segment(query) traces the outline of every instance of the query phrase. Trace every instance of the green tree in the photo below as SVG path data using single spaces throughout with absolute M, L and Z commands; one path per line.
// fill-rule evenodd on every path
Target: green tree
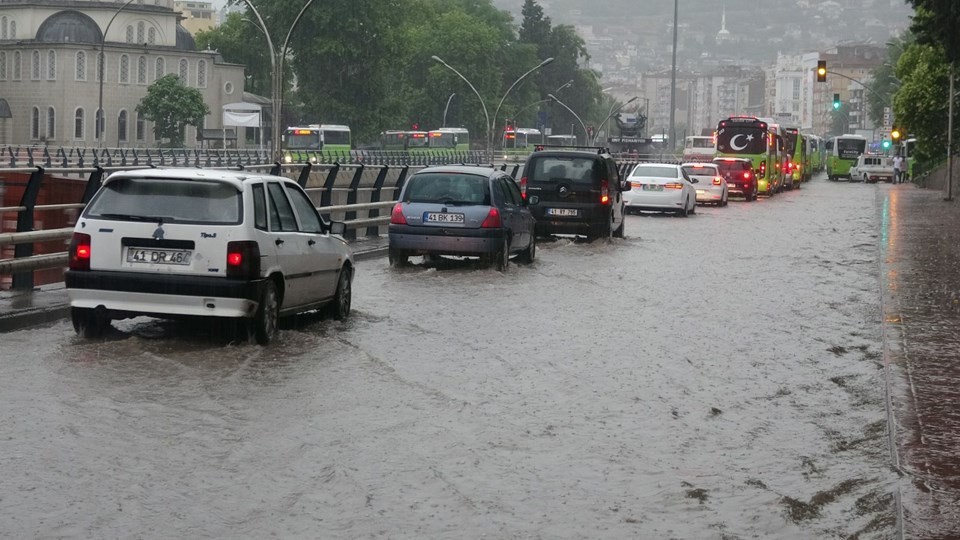
M 907 47 L 897 63 L 896 75 L 903 83 L 894 99 L 894 114 L 900 127 L 918 139 L 918 154 L 923 161 L 935 161 L 946 156 L 949 73 L 949 66 L 944 51 L 940 47 L 922 44 L 914 44 Z M 960 133 L 960 123 L 957 118 L 960 114 L 960 106 L 955 111 L 954 130 Z M 955 144 L 960 141 L 960 137 L 955 132 L 954 137 Z
M 905 48 L 914 41 L 913 36 L 908 34 L 899 38 L 895 38 L 887 43 L 887 56 L 888 60 L 871 71 L 870 96 L 868 100 L 868 114 L 874 125 L 882 125 L 884 108 L 892 105 L 894 95 L 899 88 L 900 83 L 895 74 L 896 65 Z
M 145 119 L 154 123 L 154 134 L 157 139 L 168 139 L 169 147 L 183 147 L 185 126 L 190 125 L 199 128 L 202 124 L 204 117 L 210 113 L 210 109 L 205 103 L 199 90 L 185 86 L 176 74 L 168 74 L 157 80 L 147 88 L 147 94 L 137 107 L 137 112 L 143 115 Z
M 906 0 L 916 10 L 912 21 L 911 30 L 916 36 L 918 43 L 941 47 L 947 62 L 956 64 L 960 59 L 960 34 L 957 30 L 960 26 L 960 4 L 955 0 Z
M 199 32 L 196 36 L 196 42 L 199 50 L 211 49 L 219 52 L 225 61 L 246 66 L 246 77 L 244 90 L 256 94 L 269 97 L 271 92 L 271 82 L 269 49 L 265 37 L 256 25 L 251 22 L 252 17 L 239 13 L 230 13 L 225 21 L 218 27 Z

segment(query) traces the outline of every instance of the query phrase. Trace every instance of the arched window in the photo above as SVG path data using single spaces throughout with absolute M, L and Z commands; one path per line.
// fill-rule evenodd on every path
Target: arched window
M 20 80 L 22 76 L 22 57 L 20 51 L 15 51 L 13 59 L 13 72 L 11 78 L 13 80 Z
M 98 132 L 100 139 L 103 139 L 105 131 L 105 118 L 103 109 L 98 109 L 97 113 L 95 116 L 95 132 Z M 95 138 L 97 136 L 95 133 Z
M 188 63 L 187 59 L 181 59 L 179 63 L 179 76 L 183 84 L 186 85 L 188 84 Z
M 155 62 L 155 80 L 159 79 L 164 76 L 165 68 L 165 61 L 163 57 L 158 57 Z
M 127 142 L 127 134 L 128 114 L 126 110 L 120 110 L 118 117 L 118 138 L 119 142 Z
M 147 62 L 145 56 L 138 56 L 137 75 L 137 84 L 147 84 Z
M 137 23 L 137 38 L 136 43 L 141 44 L 145 43 L 145 25 L 142 21 Z
M 155 28 L 152 27 L 148 29 L 148 44 L 152 45 L 155 44 L 156 40 L 156 32 Z
M 5 51 L 0 51 L 0 80 L 6 80 L 7 76 L 7 57 Z
M 16 39 L 16 21 L 11 21 L 10 24 L 10 39 Z
M 75 112 L 74 138 L 80 140 L 84 139 L 84 108 L 77 108 Z
M 39 51 L 35 50 L 32 52 L 31 77 L 32 80 L 39 80 L 41 75 L 41 56 Z
M 75 66 L 75 77 L 77 81 L 86 81 L 86 55 L 84 51 L 79 51 L 76 53 Z
M 0 39 L 8 39 L 8 19 L 5 15 L 0 18 Z
M 56 115 L 55 110 L 52 106 L 48 107 L 47 118 L 47 140 L 51 140 L 55 139 L 56 131 Z
M 133 43 L 134 41 L 134 28 L 131 24 L 126 27 L 126 42 L 129 43 Z
M 119 78 L 119 83 L 130 83 L 130 74 L 129 57 L 126 55 L 121 55 L 120 59 Z
M 33 106 L 31 113 L 31 139 L 36 140 L 40 138 L 40 112 L 39 107 Z
M 200 88 L 206 88 L 206 60 L 199 60 L 197 66 L 197 86 Z
M 145 141 L 145 125 L 143 117 L 139 113 L 135 113 L 136 115 L 136 141 Z
M 57 68 L 57 62 L 56 51 L 49 49 L 47 57 L 47 80 L 56 80 Z

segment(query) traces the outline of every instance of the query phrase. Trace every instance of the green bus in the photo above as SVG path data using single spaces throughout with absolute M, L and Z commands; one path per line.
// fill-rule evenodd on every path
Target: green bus
M 283 134 L 281 141 L 281 149 L 286 163 L 310 161 L 317 162 L 320 158 L 333 159 L 349 157 L 352 149 L 350 127 L 343 125 L 321 124 L 310 124 L 312 125 L 288 127 Z
M 800 183 L 804 180 L 804 171 L 809 165 L 806 150 L 806 142 L 804 136 L 798 128 L 786 127 L 783 131 L 784 143 L 787 154 L 784 159 L 787 169 L 787 173 L 791 178 L 790 184 L 794 187 L 799 187 Z
M 916 157 L 915 158 L 917 139 L 915 138 L 908 138 L 902 144 L 902 154 L 906 162 L 907 169 L 905 181 L 912 181 L 915 173 Z
M 825 144 L 826 158 L 826 169 L 829 180 L 836 180 L 842 177 L 850 180 L 850 169 L 857 161 L 860 155 L 866 151 L 867 141 L 865 137 L 857 135 L 846 134 L 830 138 Z
M 441 128 L 427 132 L 430 140 L 428 145 L 431 150 L 443 150 L 459 152 L 465 152 L 470 150 L 470 140 L 469 131 L 464 128 Z
M 716 156 L 746 158 L 752 160 L 754 172 L 758 181 L 758 193 L 769 195 L 776 193 L 782 184 L 782 177 L 780 157 L 781 144 L 779 126 L 753 116 L 733 116 L 719 122 L 717 128 Z
M 810 163 L 806 171 L 807 173 L 807 179 L 809 180 L 813 173 L 822 171 L 824 166 L 822 153 L 823 142 L 822 138 L 816 135 L 807 135 L 807 155 Z
M 393 151 L 402 151 L 406 150 L 406 132 L 399 130 L 387 130 L 380 133 L 380 147 L 382 150 Z
M 532 128 L 509 128 L 503 131 L 501 140 L 503 153 L 502 157 L 506 161 L 512 162 L 525 160 L 527 156 L 532 153 L 536 145 L 544 143 L 542 132 L 538 129 Z

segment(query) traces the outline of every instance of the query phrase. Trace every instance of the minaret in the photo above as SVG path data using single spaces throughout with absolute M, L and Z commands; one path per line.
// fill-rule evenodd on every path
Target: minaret
M 725 3 L 723 7 L 721 23 L 721 29 L 717 35 L 717 41 L 720 42 L 730 39 L 730 32 L 726 29 L 726 25 L 725 8 Z

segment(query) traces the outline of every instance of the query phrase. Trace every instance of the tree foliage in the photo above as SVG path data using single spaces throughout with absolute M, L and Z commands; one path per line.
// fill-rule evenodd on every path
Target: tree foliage
M 904 82 L 894 98 L 894 114 L 900 126 L 918 139 L 918 153 L 924 160 L 936 160 L 946 155 L 948 106 L 949 68 L 944 51 L 940 47 L 922 44 L 914 44 L 907 47 L 897 63 L 895 75 Z M 955 125 L 954 142 L 958 142 L 960 107 L 955 107 Z
M 947 62 L 957 63 L 960 59 L 960 34 L 957 30 L 960 26 L 960 3 L 955 0 L 907 0 L 915 9 L 911 30 L 916 36 L 918 42 L 922 44 L 941 47 Z
M 900 83 L 895 74 L 896 65 L 905 48 L 915 41 L 911 34 L 890 40 L 887 44 L 887 56 L 888 60 L 871 71 L 870 96 L 868 103 L 868 114 L 872 122 L 876 125 L 882 125 L 884 108 L 892 105 L 894 95 L 899 88 Z
M 147 120 L 154 123 L 154 134 L 157 139 L 168 139 L 170 147 L 182 147 L 185 127 L 189 125 L 199 128 L 202 124 L 204 117 L 210 113 L 210 109 L 205 103 L 199 90 L 184 85 L 177 74 L 166 74 L 148 87 L 147 94 L 137 107 L 137 111 Z
M 268 45 L 262 32 L 252 19 L 240 13 L 230 13 L 225 21 L 217 27 L 199 32 L 196 36 L 197 47 L 202 50 L 208 49 L 218 51 L 226 61 L 246 66 L 245 90 L 261 96 L 270 96 L 271 88 L 271 64 Z

